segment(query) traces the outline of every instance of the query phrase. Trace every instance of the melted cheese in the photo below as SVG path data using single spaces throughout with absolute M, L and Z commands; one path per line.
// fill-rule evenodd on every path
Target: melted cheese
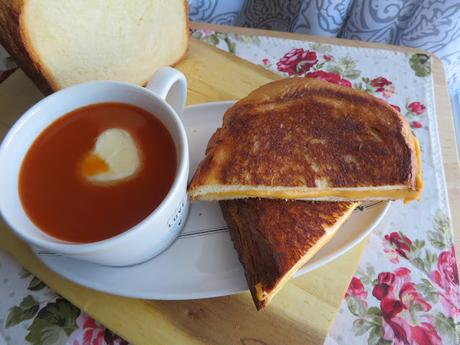
M 208 190 L 191 195 L 192 199 L 207 200 L 218 200 L 251 197 L 289 199 L 299 199 L 333 201 L 342 200 L 367 200 L 371 199 L 384 200 L 397 200 L 401 199 L 406 203 L 413 200 L 419 200 L 423 187 L 423 182 L 421 172 L 421 152 L 418 140 L 414 136 L 414 143 L 416 159 L 418 167 L 415 178 L 415 190 L 403 185 L 395 186 L 370 187 L 344 188 L 329 188 L 325 189 L 313 188 L 285 187 L 272 187 L 268 186 L 264 187 L 251 188 L 251 186 L 241 186 L 245 188 L 225 188 L 230 186 L 214 185 L 216 186 L 207 186 Z
M 312 200 L 317 199 L 327 199 L 328 197 L 335 198 L 342 200 L 358 200 L 379 199 L 383 200 L 390 199 L 394 200 L 398 199 L 402 199 L 405 201 L 417 200 L 421 192 L 417 191 L 399 189 L 373 190 L 358 190 L 360 191 L 331 189 L 325 190 L 307 190 L 303 191 L 293 190 L 255 190 L 247 189 L 249 190 L 233 191 L 223 191 L 212 193 L 206 193 L 206 195 L 198 197 L 198 199 L 207 200 L 214 200 L 240 198 L 251 197 L 284 199 L 308 199 Z
M 416 200 L 417 198 L 417 201 L 420 197 L 424 185 L 422 177 L 422 164 L 421 151 L 420 144 L 418 139 L 414 137 L 415 149 L 416 156 L 419 169 L 417 173 L 416 180 L 416 190 L 418 193 Z

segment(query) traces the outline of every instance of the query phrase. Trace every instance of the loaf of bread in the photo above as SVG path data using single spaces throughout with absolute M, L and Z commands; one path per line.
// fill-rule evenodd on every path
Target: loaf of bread
M 46 94 L 73 84 L 93 80 L 115 80 L 131 82 L 140 85 L 145 84 L 156 69 L 165 65 L 174 65 L 185 55 L 189 37 L 187 0 L 57 0 L 0 0 L 0 42 L 35 83 Z

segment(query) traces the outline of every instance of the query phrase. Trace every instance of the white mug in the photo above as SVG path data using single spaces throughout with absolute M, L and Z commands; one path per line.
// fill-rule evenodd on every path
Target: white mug
M 59 91 L 43 99 L 24 113 L 9 131 L 0 147 L 0 212 L 13 231 L 32 246 L 39 252 L 55 253 L 101 264 L 113 266 L 131 265 L 145 261 L 162 252 L 177 238 L 186 221 L 189 205 L 186 191 L 189 168 L 189 152 L 186 132 L 180 119 L 185 103 L 187 86 L 185 77 L 181 72 L 169 67 L 163 67 L 158 70 L 145 88 L 133 84 L 111 81 L 96 81 L 75 85 Z M 22 162 L 29 148 L 40 133 L 61 116 L 81 107 L 102 102 L 117 102 L 130 104 L 141 108 L 153 114 L 166 126 L 174 141 L 177 158 L 177 167 L 175 179 L 167 195 L 154 211 L 133 227 L 114 237 L 94 243 L 71 243 L 52 237 L 35 226 L 24 210 L 19 197 L 18 179 Z

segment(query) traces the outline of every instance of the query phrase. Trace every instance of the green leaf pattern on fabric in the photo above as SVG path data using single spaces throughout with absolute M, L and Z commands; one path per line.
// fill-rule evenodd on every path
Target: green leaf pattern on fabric
M 410 57 L 409 62 L 411 67 L 415 73 L 416 76 L 421 77 L 425 77 L 430 75 L 431 73 L 431 59 L 429 55 L 423 54 L 414 54 Z
M 450 225 L 450 223 L 446 215 L 438 211 L 434 219 L 433 229 L 428 232 L 428 237 L 430 242 L 434 247 L 438 249 L 443 250 L 450 248 L 453 244 L 451 240 L 452 236 L 451 235 L 452 231 Z
M 81 311 L 63 298 L 58 298 L 56 301 L 48 304 L 43 308 L 40 311 L 28 329 L 28 335 L 26 336 L 26 340 L 33 345 L 64 345 L 68 336 L 77 328 L 76 320 Z
M 27 278 L 31 276 L 31 273 L 27 270 L 24 268 L 22 268 L 20 272 L 18 274 L 21 279 L 23 279 Z
M 32 319 L 39 310 L 39 304 L 32 295 L 27 295 L 21 302 L 18 306 L 14 306 L 10 308 L 9 313 L 5 322 L 5 326 L 6 328 L 14 326 L 25 320 Z
M 197 30 L 192 32 L 192 37 L 196 38 L 204 42 L 215 46 L 219 46 L 224 49 L 229 53 L 236 54 L 236 47 L 238 42 L 246 43 L 250 43 L 254 45 L 260 45 L 260 39 L 258 36 L 254 36 L 239 34 L 232 34 L 217 32 L 210 30 Z
M 441 313 L 437 313 L 435 317 L 436 319 L 435 323 L 436 327 L 442 334 L 446 335 L 449 340 L 451 344 L 460 344 L 460 332 L 459 334 L 460 323 L 456 323 L 452 317 L 447 317 Z
M 28 287 L 29 290 L 34 291 L 38 291 L 46 287 L 46 285 L 37 278 L 35 277 L 33 277 L 33 278 L 29 284 Z

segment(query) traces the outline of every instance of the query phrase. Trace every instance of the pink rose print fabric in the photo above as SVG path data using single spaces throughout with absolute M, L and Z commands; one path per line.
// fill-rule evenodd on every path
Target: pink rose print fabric
M 318 62 L 317 58 L 317 54 L 313 51 L 306 51 L 302 48 L 293 49 L 284 55 L 276 64 L 278 71 L 287 73 L 290 76 L 296 75 L 297 76 L 304 75 L 313 66 Z
M 424 113 L 426 109 L 426 107 L 420 102 L 412 102 L 407 105 L 407 107 L 408 111 L 413 114 L 416 115 L 420 115 Z
M 373 78 L 370 82 L 370 86 L 374 87 L 374 92 L 379 93 L 381 93 L 384 98 L 390 98 L 395 92 L 395 88 L 392 82 L 384 77 L 378 77 L 374 79 Z
M 392 271 L 383 271 L 375 275 L 374 267 L 367 267 L 366 273 L 360 272 L 360 276 L 354 276 L 345 295 L 349 311 L 358 318 L 355 322 L 356 334 L 363 332 L 366 327 L 370 326 L 369 342 L 388 342 L 394 344 L 457 344 L 460 339 L 459 324 L 460 308 L 460 293 L 458 273 L 454 247 L 450 241 L 445 241 L 443 234 L 447 233 L 448 221 L 439 213 L 435 219 L 433 228 L 427 232 L 430 247 L 425 240 L 416 239 L 412 240 L 401 232 L 392 231 L 383 236 L 382 244 L 387 259 L 397 267 Z M 418 282 L 412 277 L 419 275 Z M 368 325 L 372 317 L 373 324 Z M 361 310 L 355 307 L 360 304 Z
M 392 104 L 390 104 L 390 106 L 399 112 L 401 112 L 401 108 L 399 106 Z
M 443 252 L 439 255 L 436 270 L 429 275 L 430 278 L 440 290 L 439 296 L 445 313 L 450 317 L 458 318 L 460 314 L 460 294 L 458 272 L 454 247 L 451 247 L 451 249 Z
M 350 81 L 342 78 L 339 74 L 335 73 L 318 70 L 319 71 L 310 72 L 305 75 L 308 78 L 313 78 L 323 80 L 339 85 L 347 87 L 351 87 L 352 85 Z M 331 60 L 327 60 L 325 61 L 329 61 Z
M 419 121 L 410 121 L 410 126 L 415 129 L 418 129 L 423 127 L 423 124 Z
M 413 101 L 411 102 L 406 104 L 406 111 L 405 116 L 409 121 L 410 126 L 415 129 L 419 129 L 424 127 L 423 122 L 421 121 L 423 113 L 424 115 L 426 110 L 427 109 L 425 105 L 418 101 Z
M 406 268 L 400 268 L 393 272 L 383 272 L 378 275 L 377 282 L 373 289 L 372 294 L 376 299 L 380 301 L 380 308 L 382 315 L 383 339 L 396 339 L 397 343 L 408 344 L 410 338 L 422 339 L 430 335 L 431 341 L 428 343 L 435 344 L 440 344 L 441 340 L 433 326 L 428 322 L 408 322 L 415 313 L 430 311 L 431 306 L 416 289 L 415 284 L 411 281 L 410 276 L 411 271 Z M 405 313 L 411 313 L 409 319 Z
M 128 343 L 119 337 L 115 335 L 103 326 L 85 314 L 83 314 L 78 317 L 76 321 L 78 328 L 71 334 L 67 340 L 66 345 L 128 345 Z
M 367 297 L 367 293 L 364 288 L 364 286 L 358 277 L 353 277 L 351 281 L 347 291 L 345 295 L 345 299 L 351 296 L 358 298 L 365 298 Z
M 390 261 L 395 264 L 399 263 L 399 256 L 403 257 L 407 259 L 407 253 L 411 251 L 410 247 L 412 243 L 410 239 L 401 233 L 396 232 L 392 232 L 392 233 L 385 235 L 384 240 L 385 238 L 384 245 L 384 252 L 387 253 Z

